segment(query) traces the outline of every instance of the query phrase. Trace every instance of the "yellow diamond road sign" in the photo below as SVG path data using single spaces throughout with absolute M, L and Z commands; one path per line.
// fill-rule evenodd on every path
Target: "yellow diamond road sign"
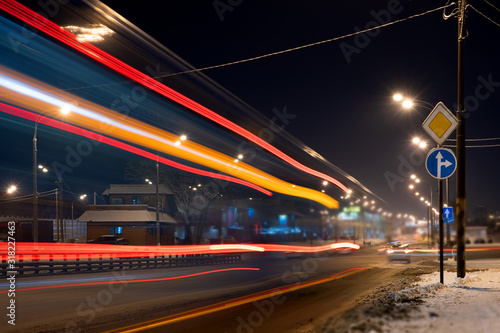
M 442 145 L 445 141 L 455 129 L 458 123 L 457 119 L 449 109 L 440 101 L 434 108 L 423 123 L 422 126 L 423 128 L 429 135 L 438 145 Z

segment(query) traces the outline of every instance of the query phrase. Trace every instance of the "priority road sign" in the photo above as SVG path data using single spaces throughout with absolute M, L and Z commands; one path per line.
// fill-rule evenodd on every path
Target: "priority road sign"
M 423 123 L 422 126 L 427 133 L 438 145 L 442 145 L 449 136 L 455 129 L 458 123 L 458 121 L 451 111 L 440 101 L 434 108 Z
M 429 174 L 433 177 L 437 179 L 444 179 L 448 178 L 455 172 L 457 165 L 456 157 L 452 151 L 448 149 L 444 148 L 434 148 L 428 153 L 426 161 L 426 168 Z
M 443 211 L 444 223 L 446 223 L 453 224 L 454 222 L 453 207 L 443 207 Z

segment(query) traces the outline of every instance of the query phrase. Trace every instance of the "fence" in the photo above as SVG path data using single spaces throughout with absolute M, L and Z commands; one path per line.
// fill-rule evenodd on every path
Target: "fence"
M 96 272 L 129 269 L 144 269 L 167 268 L 210 265 L 225 264 L 233 264 L 241 261 L 241 254 L 201 254 L 199 255 L 177 255 L 146 257 L 120 258 L 75 259 L 73 260 L 50 260 L 42 261 L 38 260 L 26 261 L 21 260 L 17 262 L 14 269 L 8 269 L 9 265 L 6 261 L 2 261 L 0 268 L 1 276 L 6 276 L 8 272 L 17 271 L 17 277 L 75 273 Z

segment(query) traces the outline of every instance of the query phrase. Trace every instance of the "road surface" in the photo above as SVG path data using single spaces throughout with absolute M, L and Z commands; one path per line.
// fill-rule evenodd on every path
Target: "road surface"
M 168 326 L 160 326 L 151 330 L 159 332 L 189 332 L 193 331 L 214 332 L 257 332 L 293 330 L 301 326 L 315 324 L 333 312 L 345 309 L 359 296 L 387 281 L 394 274 L 394 269 L 367 269 L 386 262 L 385 256 L 362 250 L 357 253 L 324 257 L 306 256 L 295 258 L 286 258 L 282 255 L 258 254 L 246 257 L 240 264 L 169 269 L 138 270 L 31 278 L 18 278 L 16 282 L 16 326 L 12 327 L 4 320 L 0 326 L 2 332 L 101 332 L 133 325 L 144 326 L 143 322 L 170 319 Z M 279 294 L 261 294 L 278 288 L 284 288 Z M 301 285 L 321 280 L 326 281 L 306 287 Z M 6 290 L 7 284 L 2 281 L 0 290 Z M 5 291 L 2 295 L 4 306 L 7 298 Z

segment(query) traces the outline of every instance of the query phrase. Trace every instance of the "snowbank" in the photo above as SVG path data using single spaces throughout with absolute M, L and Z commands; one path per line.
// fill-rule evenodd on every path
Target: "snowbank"
M 445 285 L 439 284 L 439 272 L 420 276 L 421 280 L 416 287 L 402 290 L 391 295 L 395 301 L 408 302 L 418 298 L 423 301 L 419 306 L 417 311 L 412 312 L 408 317 L 401 320 L 386 320 L 380 327 L 382 332 L 448 332 L 454 329 L 460 330 L 460 332 L 500 332 L 500 269 L 491 269 L 486 271 L 473 272 L 462 279 L 456 277 L 456 273 L 445 272 L 444 279 Z M 446 284 L 446 280 L 451 282 Z
M 403 332 L 414 333 L 449 333 L 455 331 L 462 333 L 493 333 L 500 332 L 500 269 L 497 267 L 468 274 L 464 279 L 456 278 L 456 272 L 444 272 L 444 285 L 439 283 L 440 276 L 438 272 L 417 274 L 422 268 L 409 269 L 405 278 L 390 282 L 379 288 L 358 302 L 354 308 L 347 311 L 339 317 L 331 317 L 313 331 L 324 333 L 328 332 L 369 333 Z

